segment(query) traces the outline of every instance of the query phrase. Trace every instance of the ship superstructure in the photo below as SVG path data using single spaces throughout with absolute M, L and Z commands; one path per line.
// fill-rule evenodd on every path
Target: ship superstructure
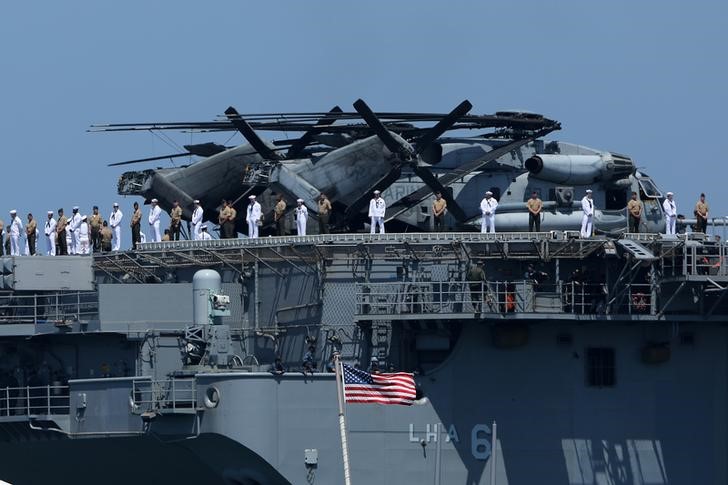
M 15 483 L 41 483 L 65 473 L 79 484 L 103 477 L 104 483 L 125 483 L 130 480 L 223 483 L 342 483 L 343 470 L 337 422 L 336 385 L 328 364 L 335 350 L 351 365 L 415 372 L 420 398 L 414 406 L 348 405 L 347 416 L 354 483 L 490 483 L 490 466 L 495 460 L 497 483 L 721 483 L 726 481 L 726 372 L 728 364 L 726 246 L 700 233 L 666 237 L 654 234 L 626 234 L 620 238 L 579 238 L 577 233 L 556 231 L 545 233 L 471 233 L 347 234 L 142 244 L 138 251 L 83 257 L 25 257 L 3 258 L 2 345 L 0 403 L 0 478 Z M 498 444 L 494 461 L 489 438 L 493 420 L 498 422 Z M 479 262 L 485 270 L 485 282 L 468 276 Z M 316 372 L 304 372 L 303 357 L 310 351 Z

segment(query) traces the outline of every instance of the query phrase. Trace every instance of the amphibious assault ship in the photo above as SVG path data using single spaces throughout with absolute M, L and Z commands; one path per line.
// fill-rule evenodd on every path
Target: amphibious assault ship
M 346 405 L 352 483 L 515 484 L 727 483 L 727 462 L 728 279 L 725 244 L 706 234 L 614 233 L 582 238 L 574 226 L 548 232 L 340 234 L 143 243 L 134 251 L 78 256 L 2 257 L 2 294 L 0 298 L 0 479 L 16 484 L 75 483 L 343 484 L 342 450 L 339 435 L 336 382 L 329 364 L 336 351 L 344 362 L 364 368 L 414 372 L 419 396 L 414 406 Z M 635 187 L 647 206 L 659 207 L 662 195 L 644 176 L 619 187 L 626 193 Z M 597 208 L 614 203 L 615 187 L 595 194 Z M 486 281 L 468 278 L 470 267 L 482 262 Z M 550 159 L 530 143 L 523 159 Z M 567 189 L 562 186 L 543 199 L 558 204 Z M 491 446 L 492 422 L 497 422 L 496 447 Z

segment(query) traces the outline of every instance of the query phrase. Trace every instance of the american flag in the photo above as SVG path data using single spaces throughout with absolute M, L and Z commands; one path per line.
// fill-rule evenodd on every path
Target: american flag
M 416 397 L 416 391 L 413 374 L 404 372 L 372 374 L 362 370 L 343 364 L 344 388 L 345 399 L 347 403 L 367 403 L 411 405 Z

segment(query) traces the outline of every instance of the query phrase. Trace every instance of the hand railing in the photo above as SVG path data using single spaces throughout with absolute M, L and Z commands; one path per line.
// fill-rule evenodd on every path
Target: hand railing
M 475 313 L 545 313 L 606 314 L 608 290 L 605 284 L 586 281 L 573 281 L 545 284 L 529 279 L 508 281 L 453 281 L 366 283 L 357 283 L 356 296 L 356 313 L 361 316 L 429 315 L 434 314 L 444 315 Z M 651 303 L 649 285 L 634 285 L 635 296 L 646 299 L 648 308 Z M 644 303 L 635 301 L 634 306 L 626 305 L 622 313 L 641 313 Z
M 40 386 L 6 387 L 0 389 L 0 417 L 40 415 L 69 415 L 69 385 L 47 385 Z
M 196 408 L 197 402 L 196 384 L 194 378 L 183 378 L 179 379 L 155 380 L 134 380 L 131 397 L 135 412 L 155 411 L 168 411 L 175 412 L 178 410 L 187 410 Z
M 34 324 L 51 322 L 58 323 L 87 320 L 97 318 L 98 314 L 98 294 L 94 292 L 57 292 L 46 294 L 20 295 L 16 294 L 0 294 L 0 324 L 15 323 L 29 323 Z

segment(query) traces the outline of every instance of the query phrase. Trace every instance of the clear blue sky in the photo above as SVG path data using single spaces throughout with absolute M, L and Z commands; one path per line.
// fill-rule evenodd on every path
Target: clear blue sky
M 95 202 L 106 216 L 117 199 L 127 214 L 133 201 L 116 196 L 117 177 L 128 168 L 107 168 L 106 163 L 175 152 L 151 134 L 86 134 L 89 124 L 108 122 L 211 120 L 231 104 L 241 112 L 324 111 L 337 104 L 347 109 L 361 96 L 376 110 L 448 111 L 466 97 L 474 104 L 473 114 L 516 108 L 539 112 L 562 122 L 564 128 L 550 137 L 628 154 L 666 190 L 674 191 L 682 213 L 690 213 L 700 191 L 706 191 L 713 216 L 728 215 L 723 145 L 727 99 L 728 2 L 620 1 L 395 1 L 259 1 L 70 1 L 4 2 L 0 19 L 0 154 L 6 176 L 0 194 L 0 217 L 6 220 L 10 208 L 43 216 L 46 210 L 79 204 L 86 213 Z M 174 136 L 178 144 L 190 142 L 190 134 Z M 203 143 L 211 138 L 196 134 L 191 140 Z M 154 162 L 137 168 L 154 168 Z

